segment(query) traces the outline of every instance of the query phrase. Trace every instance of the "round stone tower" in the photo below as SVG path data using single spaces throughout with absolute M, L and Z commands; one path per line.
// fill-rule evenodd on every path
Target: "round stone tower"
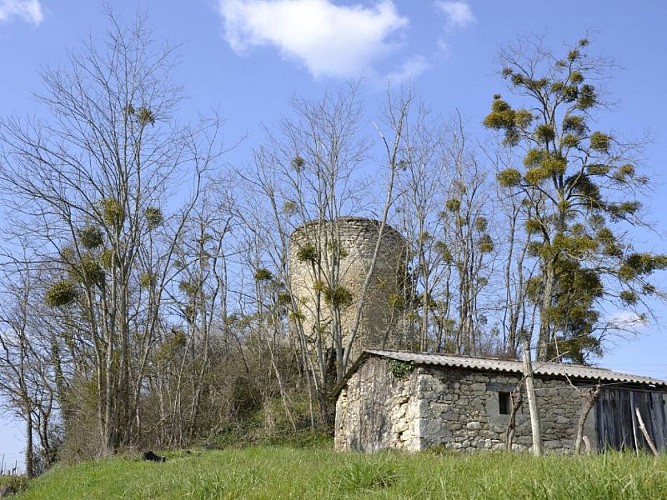
M 299 308 L 299 314 L 305 335 L 314 340 L 319 333 L 326 342 L 325 348 L 335 348 L 333 317 L 340 315 L 340 334 L 344 350 L 349 348 L 357 308 L 361 301 L 364 284 L 372 263 L 381 228 L 380 221 L 356 217 L 342 217 L 332 221 L 313 221 L 300 226 L 291 235 L 289 245 L 289 276 L 291 289 Z M 407 246 L 406 241 L 398 231 L 385 223 L 376 262 L 366 292 L 358 329 L 351 346 L 350 360 L 354 361 L 364 348 L 397 347 L 397 336 L 394 331 L 402 316 L 403 306 L 402 293 Z

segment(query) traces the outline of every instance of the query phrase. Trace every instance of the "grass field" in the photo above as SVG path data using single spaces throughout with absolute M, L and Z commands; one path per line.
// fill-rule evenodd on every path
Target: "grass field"
M 287 499 L 409 498 L 468 499 L 506 498 L 605 499 L 667 499 L 667 455 L 659 458 L 616 453 L 577 458 L 554 456 L 539 457 L 502 453 L 462 454 L 427 452 L 413 455 L 385 452 L 368 455 L 337 453 L 328 448 L 258 447 L 212 451 L 196 451 L 189 454 L 171 453 L 165 463 L 143 462 L 137 457 L 119 457 L 69 466 L 59 466 L 31 482 L 27 490 L 17 498 L 34 499 L 110 499 L 121 498 L 154 499 L 206 499 L 210 498 Z

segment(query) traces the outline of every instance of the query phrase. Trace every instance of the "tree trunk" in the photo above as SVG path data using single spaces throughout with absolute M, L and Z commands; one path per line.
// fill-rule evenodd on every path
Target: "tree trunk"
M 32 414 L 30 408 L 26 408 L 26 418 L 25 422 L 26 426 L 26 446 L 25 453 L 26 475 L 28 479 L 32 478 L 34 474 L 34 464 L 33 441 Z
M 528 399 L 531 424 L 531 428 L 533 443 L 533 453 L 536 457 L 542 455 L 542 447 L 541 426 L 538 403 L 535 394 L 531 356 L 528 342 L 524 339 L 523 344 L 524 375 L 526 386 L 526 390 Z
M 551 308 L 555 284 L 555 274 L 553 262 L 550 261 L 546 263 L 544 270 L 544 286 L 540 309 L 540 322 L 539 335 L 537 345 L 537 361 L 548 361 L 549 357 L 548 352 L 548 347 L 552 340 L 550 322 L 548 318 L 548 312 Z
M 597 386 L 588 390 L 584 397 L 584 400 L 577 428 L 577 437 L 575 443 L 575 455 L 579 455 L 583 437 L 584 425 L 591 410 L 594 406 L 600 395 L 601 386 L 599 382 L 598 382 Z
M 512 449 L 516 425 L 516 415 L 523 403 L 523 400 L 520 388 L 521 388 L 520 383 L 511 393 L 512 409 L 508 425 L 506 431 L 506 447 L 507 451 L 511 451 Z

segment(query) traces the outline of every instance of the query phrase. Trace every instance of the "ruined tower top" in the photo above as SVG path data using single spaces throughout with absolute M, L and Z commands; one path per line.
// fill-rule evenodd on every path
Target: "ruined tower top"
M 406 249 L 406 241 L 397 230 L 376 220 L 357 217 L 341 217 L 331 221 L 311 221 L 297 228 L 291 235 L 289 249 L 289 273 L 292 292 L 299 304 L 304 335 L 314 337 L 320 335 L 326 342 L 326 348 L 336 348 L 336 341 L 340 342 L 343 349 L 352 349 L 351 359 L 355 358 L 366 347 L 396 347 L 396 339 L 393 331 L 401 316 Z M 363 300 L 363 308 L 358 328 L 354 332 L 354 319 L 357 308 Z M 365 295 L 363 291 L 365 281 L 372 265 L 373 269 Z M 374 267 L 373 259 L 379 238 L 380 242 Z

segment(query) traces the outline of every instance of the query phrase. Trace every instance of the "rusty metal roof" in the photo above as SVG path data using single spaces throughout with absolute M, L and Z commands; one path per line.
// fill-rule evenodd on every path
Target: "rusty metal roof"
M 455 368 L 462 368 L 480 371 L 489 371 L 505 373 L 523 373 L 523 361 L 437 354 L 417 353 L 401 351 L 367 350 L 363 354 L 377 356 L 424 365 L 432 365 Z M 568 377 L 573 379 L 599 381 L 604 382 L 646 385 L 663 388 L 667 388 L 667 381 L 663 380 L 617 372 L 606 369 L 586 366 L 533 361 L 533 372 L 539 376 L 550 376 L 560 378 Z

